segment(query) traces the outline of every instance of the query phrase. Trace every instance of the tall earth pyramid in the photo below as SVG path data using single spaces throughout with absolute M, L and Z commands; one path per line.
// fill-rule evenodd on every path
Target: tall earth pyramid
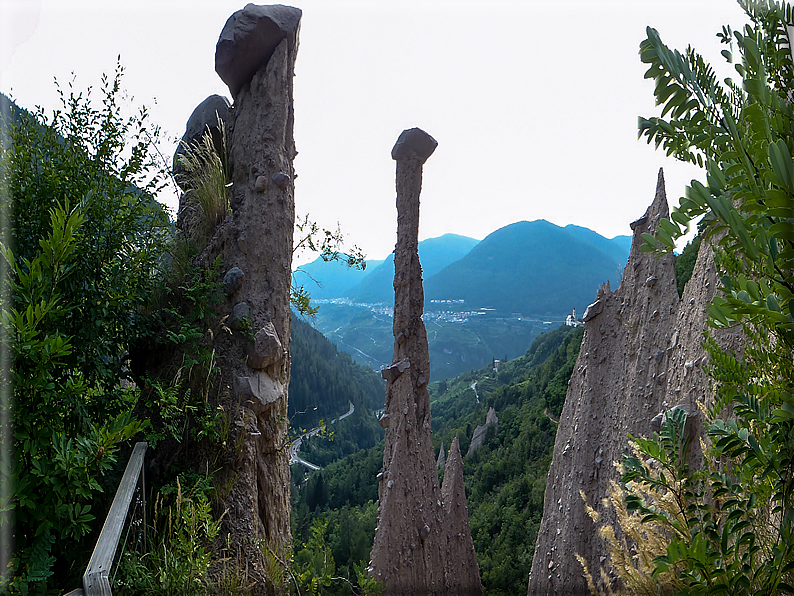
M 198 107 L 188 124 L 187 137 L 201 133 L 206 123 L 215 140 L 220 138 L 219 119 L 225 122 L 228 161 L 231 177 L 229 214 L 215 228 L 196 262 L 208 270 L 220 263 L 225 298 L 217 308 L 226 328 L 212 337 L 214 361 L 220 371 L 215 379 L 213 395 L 229 419 L 229 436 L 217 486 L 222 487 L 222 536 L 231 549 L 232 566 L 245 570 L 256 594 L 271 594 L 277 588 L 269 581 L 262 545 L 283 556 L 291 546 L 290 517 L 290 475 L 287 445 L 287 392 L 290 370 L 290 294 L 294 220 L 293 80 L 301 12 L 297 7 L 248 5 L 229 16 L 216 45 L 215 70 L 231 91 L 233 104 L 218 96 L 210 97 Z M 189 228 L 190 201 L 186 193 L 180 201 L 180 222 Z M 198 129 L 191 132 L 191 121 L 199 119 Z
M 397 162 L 396 174 L 398 223 L 394 279 L 395 301 L 393 331 L 395 339 L 392 365 L 382 371 L 387 383 L 385 410 L 380 423 L 386 428 L 383 467 L 379 487 L 379 516 L 371 557 L 370 573 L 386 585 L 386 595 L 482 595 L 482 589 L 477 562 L 469 527 L 462 472 L 462 460 L 457 439 L 453 442 L 447 462 L 443 489 L 439 485 L 437 467 L 431 439 L 428 342 L 422 317 L 424 298 L 421 267 L 418 255 L 419 198 L 423 164 L 436 148 L 437 142 L 424 131 L 415 128 L 403 131 L 393 149 L 392 156 Z
M 608 548 L 584 507 L 580 490 L 601 515 L 601 524 L 612 525 L 620 535 L 613 509 L 604 507 L 601 500 L 608 496 L 610 481 L 619 481 L 619 473 L 615 466 L 627 445 L 627 435 L 650 436 L 654 429 L 651 421 L 661 412 L 677 406 L 684 408 L 690 416 L 696 444 L 704 432 L 698 404 L 711 405 L 708 379 L 702 368 L 708 359 L 701 345 L 709 305 L 718 284 L 710 243 L 703 241 L 693 274 L 679 300 L 673 256 L 640 252 L 643 232 L 653 234 L 660 219 L 669 216 L 662 173 L 660 169 L 654 200 L 642 217 L 631 224 L 633 239 L 629 257 L 619 288 L 612 293 L 606 284 L 584 314 L 585 331 L 556 435 L 553 458 L 546 485 L 543 515 L 528 585 L 528 596 L 584 594 L 590 593 L 576 554 L 582 555 L 600 590 L 606 590 L 600 571 L 603 567 L 610 588 L 618 588 L 619 580 L 608 565 Z M 712 333 L 721 345 L 741 353 L 741 332 L 729 330 Z

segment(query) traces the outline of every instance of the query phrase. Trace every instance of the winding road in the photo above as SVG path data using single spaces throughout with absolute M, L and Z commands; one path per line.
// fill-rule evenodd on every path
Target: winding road
M 289 451 L 289 461 L 290 465 L 295 464 L 301 464 L 313 471 L 319 470 L 322 468 L 314 464 L 303 459 L 298 456 L 303 438 L 315 436 L 321 431 L 321 427 L 316 427 L 303 434 L 291 443 Z M 349 401 L 349 410 L 344 414 L 330 421 L 334 425 L 337 420 L 341 420 L 349 416 L 355 411 L 355 407 L 353 403 Z
M 478 381 L 475 380 L 470 386 L 470 388 L 474 391 L 476 400 L 476 403 L 480 403 L 479 396 L 477 392 L 476 386 Z

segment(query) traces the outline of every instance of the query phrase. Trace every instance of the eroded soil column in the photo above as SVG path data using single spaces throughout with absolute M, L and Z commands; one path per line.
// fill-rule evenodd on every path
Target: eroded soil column
M 387 383 L 385 411 L 380 423 L 386 429 L 383 470 L 379 486 L 379 518 L 371 558 L 371 574 L 386 584 L 386 594 L 481 594 L 482 590 L 470 534 L 464 496 L 461 510 L 462 484 L 448 490 L 455 502 L 454 515 L 465 515 L 466 536 L 451 536 L 451 528 L 441 495 L 431 437 L 429 392 L 429 356 L 426 332 L 422 319 L 424 296 L 418 250 L 419 199 L 423 164 L 436 148 L 437 142 L 425 132 L 417 128 L 403 131 L 391 152 L 396 162 L 396 177 L 398 222 L 394 280 L 395 300 L 393 332 L 395 339 L 392 365 L 382 371 Z M 462 549 L 468 556 L 459 556 Z M 461 538 L 466 548 L 460 548 Z

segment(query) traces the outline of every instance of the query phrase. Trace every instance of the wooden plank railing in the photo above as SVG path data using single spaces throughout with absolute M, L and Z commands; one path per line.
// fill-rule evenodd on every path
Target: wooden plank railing
M 135 446 L 118 488 L 87 568 L 83 576 L 83 588 L 71 592 L 65 596 L 112 596 L 109 576 L 123 528 L 136 487 L 140 479 L 141 487 L 141 494 L 145 495 L 143 464 L 147 446 L 147 442 L 138 442 Z

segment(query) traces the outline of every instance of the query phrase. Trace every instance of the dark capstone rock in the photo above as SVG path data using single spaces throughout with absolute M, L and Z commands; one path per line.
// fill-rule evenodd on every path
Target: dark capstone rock
M 244 321 L 248 320 L 250 326 L 250 306 L 245 302 L 241 302 L 235 305 L 227 321 L 227 326 L 236 331 L 241 330 L 245 324 Z
M 603 302 L 599 299 L 594 302 L 587 307 L 583 316 L 583 321 L 586 322 L 590 321 L 603 311 Z
M 248 343 L 246 351 L 248 358 L 248 365 L 257 370 L 262 370 L 280 360 L 283 354 L 282 344 L 274 327 L 271 322 L 267 322 L 256 334 L 253 341 Z
M 394 382 L 402 373 L 410 367 L 410 362 L 404 360 L 390 366 L 386 367 L 381 370 L 382 377 L 386 380 L 390 382 Z
M 234 99 L 260 68 L 266 65 L 279 43 L 287 37 L 290 41 L 290 49 L 294 51 L 297 42 L 297 38 L 302 11 L 297 8 L 280 5 L 261 6 L 249 3 L 244 8 L 233 13 L 224 26 L 216 46 L 215 61 L 215 69 L 219 76 L 228 85 Z
M 233 267 L 225 274 L 223 282 L 225 294 L 229 297 L 240 288 L 245 274 L 239 267 Z
M 283 190 L 286 188 L 291 178 L 286 174 L 282 172 L 276 172 L 271 178 L 274 184 Z
M 228 99 L 219 95 L 210 95 L 196 107 L 188 120 L 185 132 L 177 148 L 173 158 L 173 173 L 178 183 L 186 190 L 184 182 L 181 178 L 185 171 L 178 158 L 185 154 L 185 146 L 199 143 L 203 135 L 208 129 L 212 137 L 214 146 L 217 153 L 222 156 L 224 150 L 222 136 L 219 127 L 219 119 L 225 125 L 228 119 L 230 105 Z
M 397 160 L 417 159 L 420 163 L 424 163 L 434 152 L 438 144 L 434 138 L 419 128 L 413 128 L 402 131 L 392 150 L 392 159 Z

